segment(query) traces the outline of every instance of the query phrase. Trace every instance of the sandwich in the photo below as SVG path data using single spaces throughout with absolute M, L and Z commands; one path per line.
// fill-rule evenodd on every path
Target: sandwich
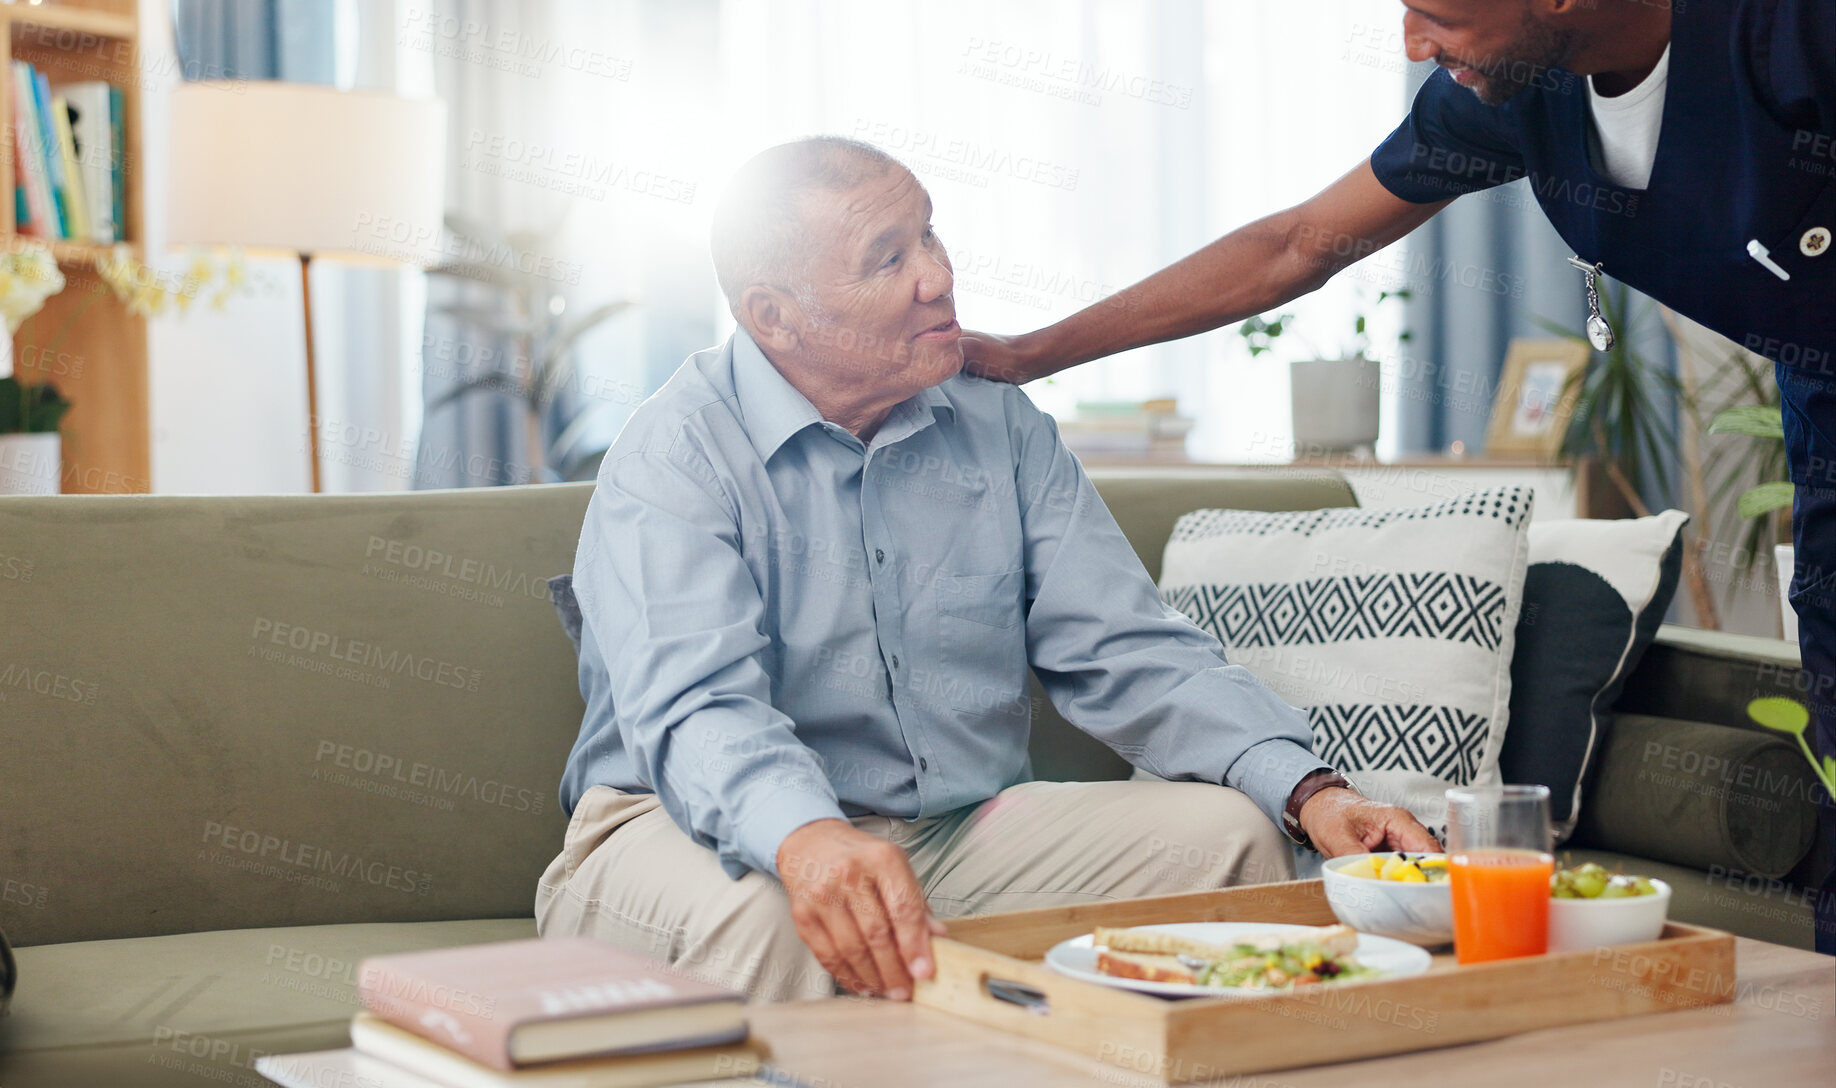
M 1116 977 L 1199 986 L 1273 990 L 1341 980 L 1373 973 L 1355 960 L 1358 934 L 1348 926 L 1335 926 L 1251 936 L 1229 944 L 1216 944 L 1152 930 L 1099 928 L 1094 932 L 1098 972 Z

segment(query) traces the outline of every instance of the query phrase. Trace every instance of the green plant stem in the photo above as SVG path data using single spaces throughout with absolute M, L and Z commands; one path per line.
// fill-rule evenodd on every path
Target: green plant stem
M 108 293 L 107 288 L 99 288 L 90 292 L 88 298 L 71 314 L 63 322 L 50 344 L 43 351 L 55 355 L 56 351 L 76 323 L 95 303 L 104 293 Z
M 1796 733 L 1796 739 L 1810 764 L 1814 774 L 1832 798 L 1836 798 L 1836 781 L 1829 776 L 1812 751 L 1805 740 L 1803 731 Z

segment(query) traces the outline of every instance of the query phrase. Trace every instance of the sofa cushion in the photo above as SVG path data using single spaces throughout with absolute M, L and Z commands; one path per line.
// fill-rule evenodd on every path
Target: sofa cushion
M 1444 823 L 1446 787 L 1499 782 L 1497 762 L 1507 720 L 1511 659 L 1521 602 L 1533 494 L 1528 488 L 1483 491 L 1422 508 L 1269 514 L 1234 510 L 1202 510 L 1182 518 L 1167 546 L 1160 588 L 1167 601 L 1224 642 L 1230 661 L 1248 668 L 1291 704 L 1309 711 L 1316 755 L 1345 772 L 1366 795 L 1406 806 L 1432 828 Z
M 1544 784 L 1551 789 L 1551 815 L 1558 843 L 1571 835 L 1580 809 L 1587 772 L 1624 683 L 1652 641 L 1678 584 L 1682 555 L 1681 530 L 1689 516 L 1672 509 L 1653 517 L 1619 520 L 1571 520 L 1535 523 L 1529 530 L 1529 563 L 1513 658 L 1509 723 L 1500 757 L 1500 772 L 1507 782 Z
M 35 564 L 31 581 L 0 580 L 0 677 L 24 679 L 0 688 L 10 749 L 30 755 L 34 773 L 9 777 L 0 796 L 0 878 L 46 890 L 42 905 L 0 896 L 0 922 L 16 946 L 254 926 L 526 916 L 538 877 L 565 834 L 557 796 L 561 770 L 583 714 L 573 655 L 555 621 L 545 579 L 572 563 L 590 484 L 346 496 L 64 496 L 0 499 L 0 540 Z
M 12 1015 L 0 1020 L 0 1085 L 40 1088 L 92 1088 L 99 1085 L 165 1086 L 263 1083 L 252 1067 L 260 1055 L 347 1046 L 349 1018 L 359 1009 L 355 985 L 357 963 L 367 956 L 535 936 L 533 918 L 413 923 L 386 923 L 252 929 L 36 946 L 17 950 L 21 977 Z

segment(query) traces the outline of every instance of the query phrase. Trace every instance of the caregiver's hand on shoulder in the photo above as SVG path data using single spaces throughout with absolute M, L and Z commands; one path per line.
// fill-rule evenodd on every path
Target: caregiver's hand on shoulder
M 964 356 L 965 367 L 969 372 L 988 379 L 1020 384 L 1041 376 L 1045 373 L 1026 355 L 1024 335 L 1008 336 L 981 332 L 965 329 L 959 340 Z
M 944 934 L 943 925 L 930 917 L 922 889 L 901 847 L 857 829 L 843 819 L 822 819 L 801 826 L 784 838 L 777 853 L 779 876 L 788 894 L 795 930 L 823 966 L 849 991 L 904 1001 L 910 998 L 914 979 L 930 978 L 933 971 L 931 936 Z

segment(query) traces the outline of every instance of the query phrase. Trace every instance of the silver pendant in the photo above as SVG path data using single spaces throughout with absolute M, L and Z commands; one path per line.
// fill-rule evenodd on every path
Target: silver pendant
M 1566 261 L 1583 272 L 1586 289 L 1586 298 L 1589 314 L 1585 326 L 1588 340 L 1596 350 L 1603 352 L 1609 351 L 1617 339 L 1601 308 L 1597 287 L 1597 276 L 1601 270 L 1601 263 L 1590 264 L 1572 255 Z

